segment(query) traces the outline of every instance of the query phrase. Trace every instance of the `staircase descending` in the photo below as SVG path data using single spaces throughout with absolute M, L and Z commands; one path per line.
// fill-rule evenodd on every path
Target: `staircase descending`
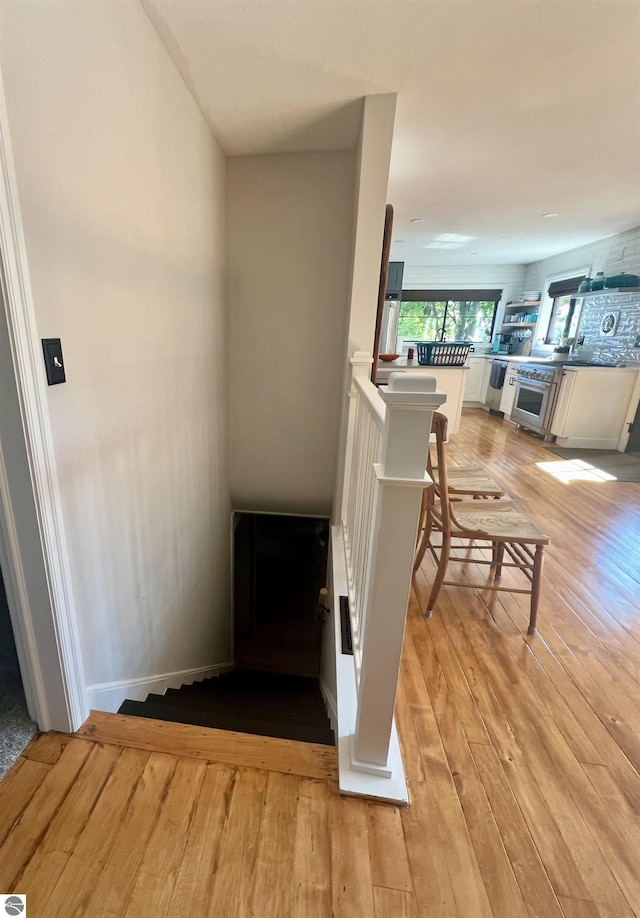
M 237 669 L 222 675 L 168 690 L 164 695 L 149 694 L 144 702 L 125 700 L 117 713 L 166 721 L 333 746 L 335 742 L 317 679 L 243 669 Z

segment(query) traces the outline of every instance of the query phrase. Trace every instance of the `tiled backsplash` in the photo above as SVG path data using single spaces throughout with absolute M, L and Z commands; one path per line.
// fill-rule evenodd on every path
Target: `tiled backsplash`
M 640 335 L 640 292 L 603 294 L 584 297 L 581 316 L 577 333 L 578 339 L 584 335 L 584 344 L 576 349 L 576 354 L 582 359 L 591 359 L 598 363 L 618 362 L 640 366 L 640 347 L 633 346 Z M 606 312 L 619 312 L 619 320 L 615 335 L 608 337 L 601 335 L 600 330 L 602 318 Z

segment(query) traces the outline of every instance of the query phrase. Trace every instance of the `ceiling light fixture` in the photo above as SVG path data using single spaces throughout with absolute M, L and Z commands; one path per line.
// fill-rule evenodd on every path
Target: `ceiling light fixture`
M 403 239 L 397 239 L 393 241 L 397 244 L 404 244 L 405 242 L 405 240 Z
M 412 224 L 417 223 L 424 222 L 424 218 L 412 218 L 410 221 Z
M 543 218 L 554 218 L 558 216 L 559 216 L 559 214 L 554 212 L 549 213 L 542 214 Z
M 454 243 L 460 244 L 471 241 L 474 237 L 473 236 L 450 233 L 443 233 L 436 237 L 434 241 L 445 243 Z

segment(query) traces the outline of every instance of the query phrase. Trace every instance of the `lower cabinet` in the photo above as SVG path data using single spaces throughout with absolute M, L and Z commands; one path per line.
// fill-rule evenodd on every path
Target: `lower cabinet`
M 491 360 L 483 357 L 476 357 L 470 356 L 468 359 L 468 369 L 464 392 L 464 403 L 484 403 L 486 395 L 491 362 Z
M 447 394 L 447 400 L 439 410 L 447 416 L 448 422 L 448 436 L 456 434 L 459 430 L 466 378 L 468 372 L 467 368 L 443 367 L 425 367 L 424 369 L 431 373 L 437 379 L 437 388 Z
M 617 449 L 622 436 L 639 370 L 630 368 L 577 368 L 565 370 L 560 385 L 551 427 L 551 434 L 555 435 L 559 446 L 604 449 Z

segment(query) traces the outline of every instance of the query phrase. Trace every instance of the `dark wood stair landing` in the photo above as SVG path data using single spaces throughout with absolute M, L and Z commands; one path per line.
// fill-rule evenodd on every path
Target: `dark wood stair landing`
M 317 679 L 258 671 L 238 669 L 222 675 L 167 691 L 164 695 L 150 694 L 144 702 L 125 700 L 117 713 L 122 714 L 251 734 L 332 746 L 335 742 Z

